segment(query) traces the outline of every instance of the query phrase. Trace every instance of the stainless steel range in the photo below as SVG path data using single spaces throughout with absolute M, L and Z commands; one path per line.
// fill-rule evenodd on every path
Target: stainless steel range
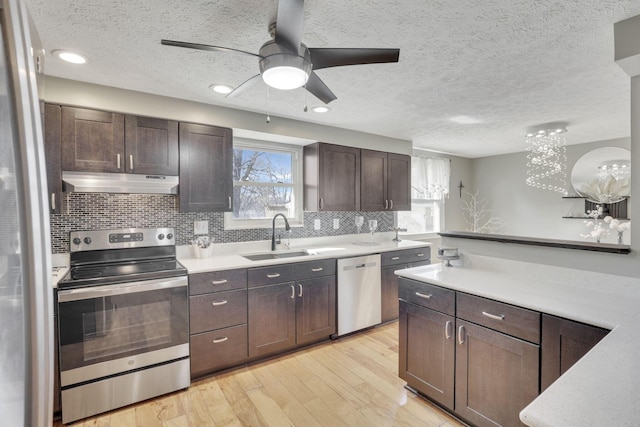
M 62 415 L 63 424 L 190 386 L 188 303 L 187 272 L 177 261 L 173 228 L 132 229 L 74 232 L 70 233 L 70 270 L 58 284 L 57 297 Z

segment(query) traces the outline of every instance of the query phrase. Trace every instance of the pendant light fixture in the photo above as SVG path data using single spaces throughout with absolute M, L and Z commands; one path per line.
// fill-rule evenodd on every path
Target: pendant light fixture
M 526 133 L 525 143 L 527 154 L 527 176 L 526 181 L 527 185 L 537 188 L 557 192 L 566 195 L 567 160 L 565 135 L 567 131 L 565 122 L 560 123 L 550 123 L 529 128 Z

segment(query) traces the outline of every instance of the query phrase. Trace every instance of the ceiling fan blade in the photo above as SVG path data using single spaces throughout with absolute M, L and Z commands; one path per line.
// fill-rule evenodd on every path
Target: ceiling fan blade
M 236 97 L 240 95 L 252 87 L 260 80 L 261 76 L 262 75 L 258 74 L 253 76 L 238 86 L 231 92 L 224 97 L 229 98 Z
M 302 38 L 304 21 L 304 0 L 279 0 L 278 4 L 277 13 L 275 35 L 275 43 L 296 54 L 298 53 Z
M 307 91 L 308 91 L 326 104 L 327 104 L 338 98 L 333 93 L 326 85 L 316 74 L 312 72 L 305 86 Z
M 163 45 L 179 47 L 208 51 L 219 52 L 227 52 L 240 53 L 260 58 L 262 57 L 260 55 L 245 51 L 231 48 L 221 47 L 203 44 L 194 43 L 178 41 L 162 39 L 161 44 Z
M 309 48 L 310 55 L 314 70 L 339 66 L 380 63 L 398 62 L 400 49 L 353 48 Z

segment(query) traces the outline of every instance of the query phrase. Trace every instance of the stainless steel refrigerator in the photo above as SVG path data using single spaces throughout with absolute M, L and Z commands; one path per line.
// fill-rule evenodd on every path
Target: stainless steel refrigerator
M 31 26 L 26 7 L 21 0 L 0 0 L 0 34 L 2 50 L 0 57 L 0 425 L 15 426 L 50 426 L 52 422 L 52 406 L 53 338 L 50 240 L 42 127 L 37 79 L 42 70 L 42 52 Z

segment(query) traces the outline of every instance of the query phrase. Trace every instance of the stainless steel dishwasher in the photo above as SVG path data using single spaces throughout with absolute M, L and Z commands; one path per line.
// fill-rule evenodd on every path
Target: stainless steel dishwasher
M 343 335 L 381 323 L 381 259 L 379 254 L 350 258 L 338 259 L 338 281 L 337 285 L 338 291 L 338 336 Z

